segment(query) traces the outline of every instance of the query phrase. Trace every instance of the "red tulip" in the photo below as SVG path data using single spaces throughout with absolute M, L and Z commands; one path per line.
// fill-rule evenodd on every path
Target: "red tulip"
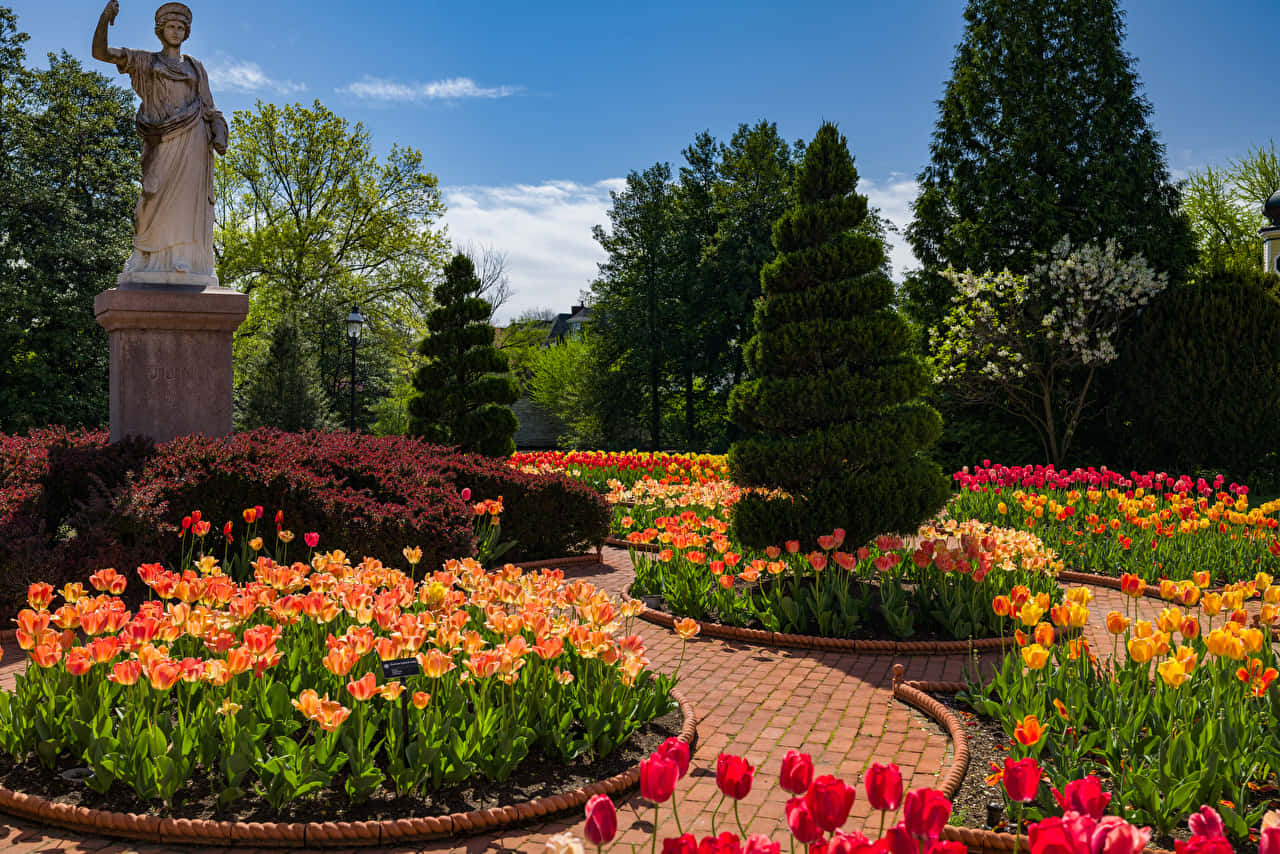
M 585 818 L 584 835 L 588 841 L 597 846 L 610 842 L 617 833 L 617 814 L 615 805 L 606 794 L 598 794 L 589 799 L 585 807 Z
M 813 843 L 823 838 L 823 830 L 814 819 L 810 812 L 804 797 L 795 797 L 788 800 L 785 806 L 786 817 L 789 828 L 797 840 L 803 844 Z
M 1089 775 L 1082 779 L 1068 782 L 1061 793 L 1055 787 L 1051 791 L 1056 801 L 1064 811 L 1072 811 L 1090 816 L 1095 822 L 1102 817 L 1111 798 L 1109 793 L 1103 792 L 1099 781 L 1095 776 Z
M 847 818 L 856 796 L 855 789 L 831 775 L 824 775 L 814 780 L 805 795 L 805 799 L 811 814 L 818 825 L 827 831 L 832 831 L 841 826 Z
M 1260 833 L 1259 848 L 1259 854 L 1280 854 L 1280 825 L 1274 825 L 1268 826 L 1268 818 L 1264 817 Z
M 726 831 L 716 836 L 707 836 L 703 838 L 698 847 L 698 854 L 741 854 L 741 848 L 737 835 Z
M 827 844 L 826 854 L 882 854 L 882 850 L 861 833 L 848 833 L 836 831 Z M 912 846 L 916 845 L 913 839 Z
M 1145 848 L 1150 838 L 1150 830 L 1146 828 L 1137 828 L 1117 816 L 1105 816 L 1097 822 L 1089 840 L 1090 850 L 1108 854 L 1140 854 Z M 1213 850 L 1224 853 L 1233 849 L 1224 837 L 1218 837 Z
M 920 842 L 908 832 L 903 821 L 888 829 L 880 843 L 887 848 L 887 854 L 920 854 L 922 848 Z
M 717 759 L 716 780 L 717 786 L 724 795 L 735 800 L 740 800 L 749 793 L 752 785 L 754 768 L 742 757 L 721 753 Z
M 1222 837 L 1215 837 L 1193 836 L 1189 841 L 1175 840 L 1175 848 L 1176 854 L 1229 854 L 1234 851 L 1230 842 Z M 1117 849 L 1117 852 L 1104 852 L 1104 854 L 1130 854 L 1129 849 Z
M 780 854 L 781 848 L 780 843 L 772 841 L 770 838 L 761 834 L 754 834 L 748 838 L 742 848 L 742 854 Z
M 1078 851 L 1089 851 L 1088 845 L 1081 849 L 1077 849 L 1077 841 L 1062 818 L 1054 816 L 1030 825 L 1028 829 L 1029 840 L 1032 854 L 1078 854 Z
M 884 811 L 894 811 L 900 807 L 903 799 L 903 784 L 901 772 L 896 764 L 883 765 L 875 762 L 868 770 L 863 781 L 869 802 L 874 809 Z
M 1036 760 L 1030 757 L 1015 761 L 1006 756 L 1004 763 L 1003 783 L 1006 791 L 1011 800 L 1023 803 L 1028 803 L 1035 800 L 1040 783 L 1041 772 Z
M 1222 818 L 1212 807 L 1205 805 L 1199 811 L 1190 815 L 1188 821 L 1188 825 L 1191 832 L 1194 836 L 1215 837 L 1225 837 L 1225 830 Z
M 668 838 L 663 840 L 662 849 L 663 854 L 697 854 L 698 848 L 698 844 L 696 838 L 690 833 L 686 833 L 679 837 L 675 838 Z
M 319 538 L 319 534 L 315 532 L 304 533 L 304 541 L 308 548 L 314 549 L 318 544 Z
M 640 762 L 640 788 L 642 797 L 655 804 L 663 803 L 671 798 L 679 776 L 677 763 L 655 751 L 648 759 Z
M 942 793 L 932 789 L 916 789 L 906 795 L 903 813 L 903 823 L 908 833 L 918 840 L 936 840 L 951 813 L 951 803 Z
M 690 751 L 688 743 L 683 741 L 676 737 L 670 737 L 655 751 L 677 764 L 678 778 L 682 778 L 686 775 L 690 762 Z
M 808 788 L 813 778 L 813 763 L 809 754 L 790 749 L 785 756 L 782 764 L 780 776 L 780 786 L 786 791 L 794 795 L 802 795 Z

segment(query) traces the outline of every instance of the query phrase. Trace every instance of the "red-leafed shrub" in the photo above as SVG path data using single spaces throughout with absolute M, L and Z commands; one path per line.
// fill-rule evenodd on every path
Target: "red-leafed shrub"
M 179 558 L 179 527 L 182 517 L 197 509 L 215 527 L 208 540 L 212 547 L 225 521 L 239 521 L 245 508 L 261 504 L 268 512 L 267 538 L 275 511 L 284 511 L 283 526 L 297 534 L 318 532 L 322 548 L 342 548 L 358 560 L 366 555 L 396 562 L 404 545 L 423 548 L 422 568 L 433 569 L 448 558 L 474 555 L 473 512 L 460 491 L 469 487 L 472 502 L 503 497 L 501 541 L 517 541 L 504 560 L 525 560 L 561 556 L 604 540 L 610 516 L 604 500 L 589 487 L 559 475 L 524 475 L 501 462 L 406 438 L 320 433 L 286 433 L 263 429 L 219 439 L 187 436 L 159 446 L 130 442 L 108 445 L 105 432 L 74 433 L 52 428 L 21 437 L 0 436 L 0 620 L 8 621 L 25 600 L 27 584 L 39 579 L 57 584 L 80 579 L 107 565 L 127 572 L 143 562 L 163 561 L 173 566 Z

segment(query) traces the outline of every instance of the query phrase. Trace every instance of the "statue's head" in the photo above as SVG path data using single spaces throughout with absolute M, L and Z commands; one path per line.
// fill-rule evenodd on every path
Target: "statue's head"
M 189 37 L 192 14 L 189 8 L 185 4 L 178 2 L 168 2 L 160 6 L 155 13 L 155 32 L 157 36 L 163 43 L 178 46 Z

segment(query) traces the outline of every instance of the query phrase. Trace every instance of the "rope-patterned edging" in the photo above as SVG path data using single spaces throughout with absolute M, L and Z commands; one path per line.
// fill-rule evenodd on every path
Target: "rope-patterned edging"
M 725 640 L 746 642 L 766 646 L 776 646 L 829 651 L 916 656 L 968 654 L 972 652 L 1001 652 L 1016 645 L 1014 637 L 977 639 L 970 641 L 912 641 L 864 640 L 792 634 L 730 626 L 714 622 L 694 620 L 699 627 L 699 635 Z M 640 618 L 652 624 L 673 630 L 676 617 L 666 612 L 647 609 L 640 614 Z
M 508 828 L 584 806 L 596 794 L 617 795 L 639 785 L 640 770 L 638 764 L 624 772 L 577 789 L 520 804 L 442 816 L 375 821 L 343 822 L 271 823 L 176 819 L 129 813 L 119 813 L 48 801 L 43 798 L 0 788 L 0 811 L 16 817 L 79 832 L 172 844 L 287 847 L 312 846 L 374 846 L 468 835 Z M 692 746 L 696 737 L 696 709 L 683 695 L 673 689 L 672 694 L 684 718 L 679 738 Z
M 514 563 L 522 569 L 558 568 L 562 566 L 567 566 L 597 564 L 603 562 L 602 548 L 598 548 L 595 553 L 554 558 L 532 561 L 522 561 Z

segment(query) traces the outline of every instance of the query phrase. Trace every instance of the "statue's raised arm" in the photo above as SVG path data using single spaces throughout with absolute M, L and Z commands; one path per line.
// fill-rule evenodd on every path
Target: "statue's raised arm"
M 118 48 L 110 48 L 107 43 L 107 28 L 114 24 L 119 8 L 118 0 L 109 0 L 100 17 L 94 35 L 92 45 L 92 56 L 101 61 L 117 64 L 125 58 L 125 52 Z
M 227 123 L 214 104 L 206 71 L 200 62 L 180 51 L 190 33 L 192 12 L 183 2 L 166 2 L 155 13 L 155 33 L 162 43 L 159 52 L 108 47 L 106 33 L 119 10 L 118 0 L 109 0 L 101 15 L 93 41 L 92 56 L 115 65 L 120 73 L 128 75 L 141 103 L 134 123 L 143 141 L 141 194 L 135 214 L 134 253 L 125 265 L 120 281 L 142 282 L 181 281 L 205 284 L 216 283 L 212 250 L 214 153 L 224 154 L 228 139 Z

